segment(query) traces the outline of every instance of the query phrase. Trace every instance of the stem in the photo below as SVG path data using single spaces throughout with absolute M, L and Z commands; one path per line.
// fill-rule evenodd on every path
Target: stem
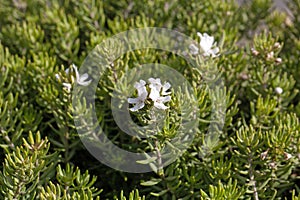
M 254 200 L 259 200 L 258 193 L 256 185 L 256 182 L 254 178 L 254 172 L 252 164 L 253 162 L 253 156 L 251 152 L 249 159 L 248 157 L 249 166 L 249 170 L 250 182 L 252 183 L 254 194 L 253 192 Z
M 155 148 L 157 156 L 157 160 L 158 168 L 157 173 L 162 177 L 164 177 L 163 166 L 161 153 L 158 147 L 158 142 L 159 141 L 155 140 Z
M 69 152 L 69 141 L 68 143 L 69 137 L 69 132 L 68 129 L 64 135 L 64 145 L 65 151 L 64 156 L 65 158 L 64 159 L 66 164 L 68 162 Z

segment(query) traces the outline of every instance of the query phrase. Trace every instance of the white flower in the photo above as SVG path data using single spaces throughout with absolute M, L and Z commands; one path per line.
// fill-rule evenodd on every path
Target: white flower
M 133 108 L 130 108 L 130 110 L 134 112 L 140 110 L 138 109 L 142 109 L 145 105 L 145 101 L 148 95 L 148 93 L 146 87 L 145 88 L 146 82 L 144 80 L 140 80 L 140 82 L 136 82 L 134 86 L 137 89 L 138 93 L 138 97 L 136 98 L 128 98 L 128 103 L 133 104 L 135 104 Z
M 148 86 L 152 89 L 151 90 L 149 97 L 154 103 L 154 106 L 159 109 L 163 109 L 164 110 L 168 108 L 168 107 L 163 104 L 171 100 L 171 97 L 169 96 L 160 96 L 160 92 L 162 89 L 162 95 L 167 95 L 171 93 L 166 91 L 171 87 L 170 83 L 166 82 L 165 81 L 164 85 L 161 85 L 161 81 L 159 78 L 155 79 L 151 78 L 149 79 L 150 85 Z
M 81 75 L 79 73 L 77 68 L 73 63 L 72 66 L 75 71 L 76 78 L 76 82 L 80 85 L 84 86 L 88 86 L 91 82 L 93 80 L 85 81 L 88 79 L 88 75 L 89 74 L 85 73 Z M 66 73 L 68 73 L 67 71 Z
M 154 88 L 152 88 L 150 93 L 149 98 L 154 102 L 154 106 L 159 109 L 163 109 L 164 110 L 168 108 L 168 107 L 164 105 L 165 102 L 169 102 L 171 99 L 171 97 L 169 96 L 160 96 L 159 91 L 158 91 Z
M 161 90 L 162 86 L 160 78 L 155 78 L 157 79 L 151 78 L 149 78 L 148 81 L 150 82 L 149 86 L 152 90 L 154 88 L 155 89 L 159 92 Z
M 214 44 L 214 37 L 212 36 L 210 36 L 206 33 L 202 34 L 198 32 L 197 34 L 200 38 L 200 47 L 203 52 L 203 56 L 209 56 L 216 57 L 219 52 L 219 48 L 213 46 L 216 46 L 216 41 Z
M 199 53 L 199 49 L 195 44 L 191 44 L 189 47 L 190 53 L 193 55 L 197 55 Z
M 172 97 L 168 96 L 164 96 L 164 95 L 168 95 L 172 92 L 168 92 L 171 86 L 169 82 L 165 82 L 162 86 L 161 81 L 159 78 L 150 78 L 148 79 L 149 83 L 149 87 L 151 90 L 149 96 L 149 97 L 154 103 L 154 107 L 164 110 L 168 108 L 168 107 L 164 105 L 164 103 L 170 101 Z M 146 83 L 144 80 L 140 80 L 140 81 L 135 83 L 134 87 L 137 89 L 138 93 L 138 97 L 136 98 L 128 98 L 128 103 L 133 104 L 134 104 L 134 107 L 129 109 L 134 112 L 138 110 L 143 108 L 145 105 L 145 100 L 146 100 L 148 96 L 148 92 L 146 87 Z
M 278 95 L 282 94 L 283 90 L 281 87 L 277 87 L 276 86 L 275 91 Z
M 157 79 L 151 78 L 148 79 L 150 83 L 149 86 L 151 89 L 155 88 L 159 93 L 162 89 L 162 95 L 167 95 L 171 93 L 172 92 L 167 92 L 168 88 L 169 90 L 171 86 L 169 82 L 165 82 L 163 86 L 161 83 L 161 82 L 160 78 L 155 78 Z

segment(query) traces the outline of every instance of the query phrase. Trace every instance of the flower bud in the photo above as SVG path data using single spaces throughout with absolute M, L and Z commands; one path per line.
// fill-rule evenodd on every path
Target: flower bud
M 281 87 L 276 87 L 275 89 L 275 93 L 279 95 L 282 94 L 283 90 Z
M 275 162 L 271 162 L 270 164 L 269 162 L 269 168 L 270 166 L 273 170 L 276 166 L 276 163 Z
M 266 156 L 267 158 L 268 151 L 269 150 L 266 151 L 261 153 L 260 158 L 263 160 L 265 160 Z
M 282 59 L 279 57 L 275 59 L 275 62 L 278 64 L 282 63 Z
M 277 42 L 274 44 L 274 48 L 277 49 L 281 48 L 281 46 L 279 42 Z
M 274 52 L 272 50 L 271 52 L 267 54 L 267 60 L 272 60 L 274 57 Z
M 289 160 L 292 156 L 291 154 L 284 152 L 284 156 L 285 160 Z
M 249 78 L 249 76 L 245 73 L 241 73 L 239 77 L 243 80 L 248 80 Z
M 254 56 L 260 55 L 259 54 L 259 52 L 253 48 L 251 48 L 251 51 Z

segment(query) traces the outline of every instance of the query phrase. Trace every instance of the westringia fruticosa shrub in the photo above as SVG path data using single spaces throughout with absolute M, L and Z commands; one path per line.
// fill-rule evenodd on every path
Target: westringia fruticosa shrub
M 118 199 L 122 200 L 159 199 L 200 199 L 204 200 L 265 199 L 300 199 L 300 93 L 300 0 L 289 0 L 288 5 L 290 12 L 277 11 L 270 0 L 257 0 L 247 1 L 240 7 L 235 0 L 176 0 L 167 1 L 159 0 L 148 1 L 144 0 L 113 1 L 87 0 L 54 0 L 50 1 L 28 0 L 0 0 L 0 158 L 2 164 L 0 168 L 0 199 Z M 105 39 L 123 31 L 144 27 L 162 27 L 178 31 L 194 39 L 196 43 L 190 46 L 189 52 L 195 56 L 205 56 L 204 68 L 208 66 L 217 66 L 212 71 L 220 76 L 212 78 L 212 82 L 223 79 L 224 88 L 216 88 L 215 97 L 210 95 L 203 81 L 203 71 L 191 67 L 189 63 L 172 53 L 150 49 L 145 49 L 128 52 L 113 62 L 99 82 L 94 96 L 99 124 L 109 139 L 123 149 L 135 151 L 158 151 L 174 136 L 180 103 L 189 100 L 185 96 L 176 95 L 173 85 L 162 81 L 164 97 L 154 91 L 154 79 L 146 79 L 136 83 L 137 93 L 130 94 L 129 107 L 133 120 L 141 125 L 149 123 L 146 110 L 154 103 L 154 107 L 170 112 L 168 119 L 172 126 L 165 126 L 162 132 L 148 140 L 126 136 L 113 120 L 110 100 L 116 90 L 126 90 L 126 72 L 144 63 L 158 63 L 170 66 L 188 80 L 193 89 L 197 106 L 198 126 L 193 130 L 195 137 L 187 150 L 171 164 L 163 168 L 156 168 L 151 157 L 140 162 L 152 166 L 153 171 L 148 173 L 126 173 L 108 167 L 97 160 L 86 150 L 79 137 L 74 122 L 74 112 L 84 112 L 84 104 L 78 109 L 72 106 L 72 90 L 75 83 L 85 86 L 90 84 L 89 76 L 78 74 L 78 70 L 91 50 Z M 219 133 L 219 138 L 204 139 L 213 120 L 210 116 L 213 98 L 223 99 L 226 103 L 224 125 Z M 212 48 L 201 52 L 202 42 L 211 35 L 216 42 Z

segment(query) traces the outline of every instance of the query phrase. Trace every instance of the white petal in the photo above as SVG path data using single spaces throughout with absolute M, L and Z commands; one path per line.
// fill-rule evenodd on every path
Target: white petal
M 83 86 L 87 86 L 93 81 L 91 80 L 87 81 L 77 81 L 78 84 Z
M 153 100 L 154 101 L 156 101 L 160 96 L 159 92 L 156 88 L 152 88 L 150 93 L 149 98 Z
M 72 64 L 72 66 L 74 70 L 78 70 L 77 66 L 74 64 Z
M 201 37 L 200 46 L 203 51 L 206 52 L 211 49 L 211 48 L 213 45 L 214 41 L 214 37 L 210 36 L 206 33 L 203 33 L 205 34 Z
M 68 76 L 70 68 L 67 68 L 65 71 L 65 72 Z
M 171 97 L 170 96 L 167 96 L 163 97 L 159 97 L 157 100 L 157 102 L 163 102 L 161 103 L 167 102 L 171 100 Z
M 80 77 L 77 67 L 75 64 L 72 64 L 72 66 L 75 72 L 76 78 L 79 79 Z
M 138 96 L 141 97 L 146 98 L 148 94 L 147 90 L 145 86 L 141 87 L 137 89 L 138 93 Z
M 144 92 L 140 94 L 139 94 L 138 98 L 142 100 L 143 101 L 145 101 L 147 99 L 148 93 L 146 89 L 145 92 Z
M 138 109 L 142 109 L 144 106 L 145 105 L 144 102 L 141 102 L 137 104 L 132 108 L 129 109 L 134 112 L 140 110 Z
M 133 104 L 135 104 L 139 102 L 139 99 L 137 98 L 128 98 L 128 103 Z
M 58 80 L 60 80 L 60 75 L 59 74 L 55 74 L 55 78 Z
M 160 79 L 159 78 L 155 79 L 153 78 L 149 78 L 148 80 L 151 84 L 160 83 Z
M 161 87 L 162 87 L 160 78 L 155 79 L 153 78 L 149 78 L 148 80 L 150 83 L 149 87 L 152 89 L 153 88 L 154 88 L 159 91 L 160 91 Z
M 212 53 L 213 57 L 217 56 L 217 55 L 219 52 L 219 48 L 218 47 L 214 47 L 216 48 L 212 49 Z
M 88 75 L 89 74 L 85 73 L 84 74 L 80 76 L 80 80 L 82 81 L 86 81 L 84 80 L 88 79 Z
M 170 108 L 166 106 L 162 103 L 155 102 L 154 105 L 156 108 L 164 110 L 168 108 Z
M 142 87 L 146 85 L 146 82 L 143 80 L 139 80 L 141 81 L 135 83 L 134 86 L 136 89 L 140 89 L 138 88 Z
M 170 92 L 166 92 L 169 88 L 170 90 L 171 84 L 169 82 L 165 82 L 165 84 L 163 86 L 162 91 L 162 95 L 167 95 L 172 93 Z

